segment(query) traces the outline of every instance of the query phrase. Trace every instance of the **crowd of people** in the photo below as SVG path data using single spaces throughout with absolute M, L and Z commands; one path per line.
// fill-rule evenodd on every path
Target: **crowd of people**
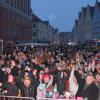
M 60 100 L 67 99 L 90 100 L 100 100 L 100 50 L 95 49 L 90 46 L 86 48 L 85 46 L 76 46 L 72 47 L 60 46 L 47 46 L 39 47 L 27 46 L 29 47 L 24 46 L 20 47 L 15 46 L 17 47 L 7 46 L 9 47 L 6 47 L 4 52 L 5 53 L 0 56 L 0 95 L 15 96 L 27 97 L 31 97 L 37 100 L 42 100 L 42 98 L 51 98 L 51 100 L 62 99 Z

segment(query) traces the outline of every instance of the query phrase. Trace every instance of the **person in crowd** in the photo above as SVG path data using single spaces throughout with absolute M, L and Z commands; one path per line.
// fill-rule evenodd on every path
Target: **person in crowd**
M 41 98 L 45 98 L 45 84 L 43 82 L 44 71 L 42 69 L 39 73 L 39 86 L 37 88 L 37 100 Z
M 21 96 L 26 97 L 30 97 L 35 98 L 34 92 L 35 94 L 35 89 L 33 84 L 31 84 L 31 78 L 28 76 L 27 75 L 24 79 L 24 83 L 21 89 Z
M 18 96 L 18 87 L 16 85 L 15 77 L 11 74 L 8 75 L 8 79 L 7 83 L 4 84 L 4 88 L 3 93 L 9 96 Z
M 100 74 L 98 72 L 96 75 L 96 84 L 99 89 L 98 100 L 100 100 Z
M 52 98 L 54 94 L 52 82 L 53 82 L 53 80 L 52 76 L 48 74 L 44 74 L 43 76 L 42 74 L 42 80 L 40 80 L 40 83 L 37 89 L 37 99 L 42 98 L 47 98 L 45 97 L 49 98 Z M 41 76 L 40 75 L 40 77 L 41 77 Z
M 12 68 L 11 72 L 14 77 L 17 77 L 19 74 L 19 69 L 16 65 L 16 62 L 13 60 L 11 60 L 11 70 Z
M 37 95 L 37 88 L 39 84 L 39 75 L 37 73 L 37 69 L 33 69 L 32 72 L 31 78 L 32 84 L 34 84 L 35 89 L 34 87 L 35 91 L 35 95 Z
M 58 68 L 60 70 L 58 70 L 58 74 L 57 74 L 58 77 L 57 77 L 57 82 L 56 83 L 57 84 L 57 90 L 58 90 L 59 95 L 64 95 L 64 93 L 66 91 L 66 80 L 67 80 L 67 76 L 64 74 L 64 71 L 61 69 L 61 67 Z M 60 68 L 60 69 L 59 68 Z
M 78 86 L 78 90 L 75 96 L 78 97 L 82 97 L 84 89 L 85 84 L 85 80 L 84 76 L 85 78 L 84 73 L 82 70 L 83 69 L 78 69 L 78 70 L 77 72 L 76 69 L 74 73 L 77 81 Z
M 4 83 L 0 82 L 0 95 L 2 95 L 3 91 L 3 84 Z
M 96 82 L 94 80 L 94 76 L 92 74 L 88 74 L 90 75 L 87 75 L 86 80 L 86 84 L 84 88 L 83 94 L 83 98 L 86 100 L 97 100 L 98 98 L 99 89 L 98 88 L 94 82 Z
M 4 49 L 5 53 L 0 56 L 0 92 L 6 95 L 18 95 L 18 90 L 20 90 L 20 96 L 26 96 L 34 98 L 38 97 L 43 98 L 49 98 L 54 99 L 54 100 L 59 98 L 63 99 L 72 98 L 72 96 L 77 98 L 82 97 L 89 100 L 96 100 L 97 96 L 96 94 L 98 90 L 99 86 L 100 63 L 100 51 L 86 44 L 87 45 L 78 45 L 73 47 L 65 46 L 59 46 L 55 45 L 43 46 L 39 47 L 39 46 L 34 47 L 32 46 L 19 46 L 17 47 L 13 45 L 14 46 L 8 46 Z M 96 76 L 96 80 L 94 82 L 94 76 Z M 94 75 L 89 75 L 90 73 Z M 96 99 L 92 99 L 92 96 L 94 98 Z
M 75 70 L 75 66 L 73 66 L 69 79 L 69 91 L 70 91 L 72 96 L 75 96 L 79 88 L 79 85 L 76 78 L 74 74 Z

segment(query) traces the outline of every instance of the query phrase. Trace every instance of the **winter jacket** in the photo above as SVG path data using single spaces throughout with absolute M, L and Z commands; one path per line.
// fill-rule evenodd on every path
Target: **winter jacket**
M 56 82 L 57 86 L 57 89 L 59 93 L 59 95 L 63 95 L 66 90 L 66 82 L 67 78 L 65 77 L 63 72 L 58 72 L 57 84 Z
M 26 97 L 30 97 L 35 98 L 35 94 L 34 96 L 35 91 L 33 90 L 35 90 L 33 85 L 29 85 L 31 86 L 28 88 L 27 88 L 23 85 L 21 89 L 21 96 Z
M 4 87 L 7 91 L 7 94 L 5 95 L 12 96 L 18 96 L 18 88 L 15 83 L 7 83 L 7 85 L 6 83 Z
M 74 74 L 77 80 L 79 86 L 78 90 L 76 94 L 76 97 L 82 97 L 82 96 L 84 89 L 85 83 L 85 79 L 82 78 L 78 71 L 74 71 L 76 72 Z
M 98 98 L 98 96 L 99 91 L 98 87 L 93 83 L 90 85 L 85 89 L 84 90 L 83 94 L 83 98 L 87 98 L 89 100 L 97 100 Z
M 98 99 L 99 100 L 100 100 L 100 86 L 99 88 Z

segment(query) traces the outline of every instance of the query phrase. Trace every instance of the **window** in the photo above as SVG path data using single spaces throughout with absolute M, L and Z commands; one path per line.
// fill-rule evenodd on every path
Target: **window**
M 36 36 L 36 32 L 33 32 L 33 36 Z
M 15 21 L 16 21 L 14 13 L 11 14 L 11 20 L 13 24 Z
M 9 14 L 10 12 L 6 10 L 5 13 L 6 20 L 7 18 L 8 20 L 10 15 Z
M 17 24 L 17 17 L 15 13 L 13 16 L 15 18 L 13 19 L 15 23 L 16 22 Z
M 10 5 L 13 6 L 13 0 L 10 0 Z
M 6 24 L 5 28 L 5 32 L 8 33 L 9 29 L 7 28 L 9 28 Z
M 6 0 L 6 3 L 9 4 L 9 0 Z
M 18 16 L 16 14 L 16 23 L 18 23 Z
M 17 5 L 17 0 L 12 1 L 14 2 L 14 6 L 16 9 Z
M 33 24 L 33 28 L 36 28 L 36 24 Z
M 10 21 L 13 22 L 13 15 L 14 14 L 10 13 Z
M 18 0 L 16 2 L 18 10 L 20 7 L 20 1 Z

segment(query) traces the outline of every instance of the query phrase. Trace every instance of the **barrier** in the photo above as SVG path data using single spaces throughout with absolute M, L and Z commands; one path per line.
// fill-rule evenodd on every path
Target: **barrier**
M 8 96 L 0 95 L 0 100 L 36 100 L 34 98 L 28 97 L 24 97 L 12 96 Z M 42 98 L 37 100 L 77 100 L 75 99 L 58 99 L 46 98 Z
M 0 100 L 36 100 L 34 98 L 28 97 L 24 97 L 12 96 L 6 96 L 0 95 Z
M 42 98 L 40 99 L 36 99 L 39 100 L 77 100 L 75 99 L 58 99 L 46 98 Z
M 77 100 L 75 99 L 50 99 L 52 98 L 48 99 L 50 98 L 46 98 L 44 99 L 36 99 L 39 100 Z

